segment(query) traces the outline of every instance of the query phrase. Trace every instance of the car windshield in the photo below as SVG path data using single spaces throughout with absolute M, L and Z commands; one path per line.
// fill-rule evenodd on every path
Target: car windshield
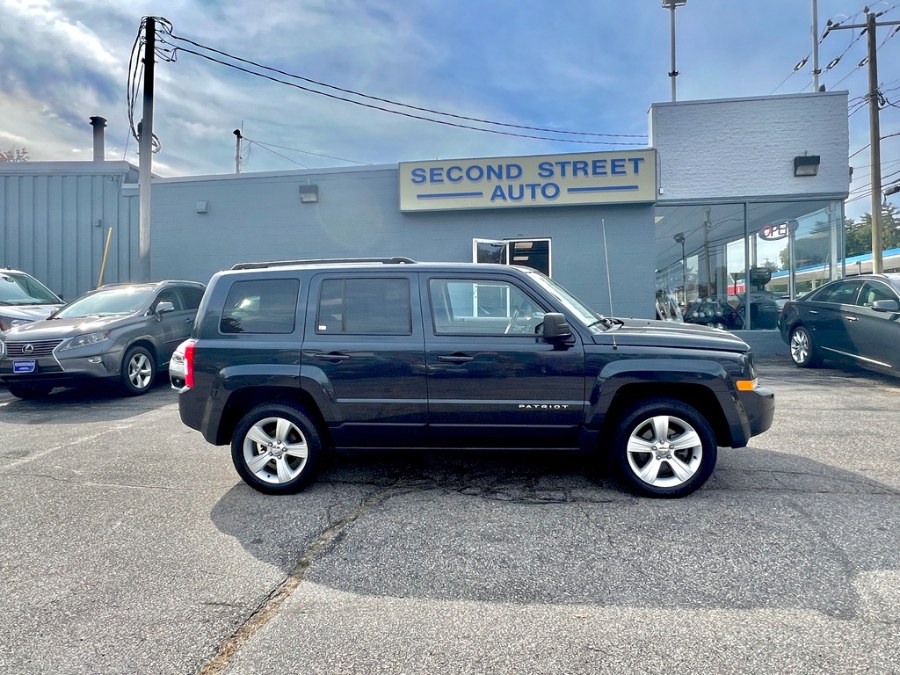
M 53 304 L 62 304 L 61 300 L 53 293 L 34 278 L 24 274 L 13 274 L 0 272 L 0 305 L 30 305 Z
M 147 304 L 153 294 L 153 289 L 144 287 L 125 287 L 104 290 L 86 295 L 74 301 L 55 314 L 53 318 L 76 318 L 94 316 L 105 316 L 126 315 L 136 312 Z
M 602 324 L 605 328 L 612 324 L 604 316 L 594 311 L 564 288 L 540 272 L 531 269 L 525 271 L 528 275 L 556 300 L 581 323 L 586 327 L 594 327 Z

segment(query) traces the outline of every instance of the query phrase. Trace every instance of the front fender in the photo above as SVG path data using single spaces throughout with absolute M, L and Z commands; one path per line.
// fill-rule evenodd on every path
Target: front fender
M 623 359 L 607 363 L 597 375 L 588 398 L 586 414 L 586 427 L 598 429 L 617 423 L 610 415 L 637 400 L 658 397 L 677 398 L 697 408 L 707 417 L 715 430 L 720 446 L 743 447 L 750 437 L 750 426 L 744 406 L 739 399 L 731 377 L 721 363 L 707 359 L 658 359 Z

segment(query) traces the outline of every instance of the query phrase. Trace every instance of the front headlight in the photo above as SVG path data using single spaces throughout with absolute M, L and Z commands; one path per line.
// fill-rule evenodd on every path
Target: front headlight
M 78 336 L 71 338 L 67 344 L 60 349 L 63 350 L 72 349 L 97 344 L 107 340 L 110 338 L 110 331 L 102 331 Z

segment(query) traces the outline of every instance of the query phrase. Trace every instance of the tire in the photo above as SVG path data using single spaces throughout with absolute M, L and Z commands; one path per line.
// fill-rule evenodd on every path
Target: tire
M 231 443 L 232 459 L 237 472 L 248 485 L 258 491 L 268 494 L 292 494 L 298 492 L 313 479 L 323 450 L 321 436 L 316 426 L 301 408 L 286 404 L 264 404 L 252 409 L 237 424 Z
M 656 497 L 673 498 L 685 496 L 700 488 L 712 474 L 717 458 L 717 447 L 715 435 L 708 421 L 692 406 L 673 399 L 653 399 L 636 404 L 625 415 L 615 434 L 613 450 L 618 470 L 627 487 L 639 494 Z
M 152 387 L 157 373 L 155 359 L 149 350 L 141 346 L 133 346 L 127 350 L 123 359 L 121 371 L 121 384 L 125 394 L 131 396 L 146 394 Z
M 48 385 L 34 385 L 8 384 L 8 391 L 14 396 L 21 399 L 28 400 L 43 398 L 49 394 L 53 387 Z
M 821 365 L 821 359 L 818 355 L 811 336 L 808 330 L 804 326 L 800 325 L 795 327 L 791 330 L 789 343 L 790 351 L 790 355 L 793 361 L 797 366 L 807 368 L 815 367 Z

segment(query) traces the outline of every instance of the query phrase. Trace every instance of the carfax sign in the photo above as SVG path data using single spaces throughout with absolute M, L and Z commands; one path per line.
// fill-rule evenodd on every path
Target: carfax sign
M 404 212 L 521 207 L 653 202 L 656 198 L 656 151 L 652 149 L 503 158 L 466 159 L 399 163 L 400 210 Z

